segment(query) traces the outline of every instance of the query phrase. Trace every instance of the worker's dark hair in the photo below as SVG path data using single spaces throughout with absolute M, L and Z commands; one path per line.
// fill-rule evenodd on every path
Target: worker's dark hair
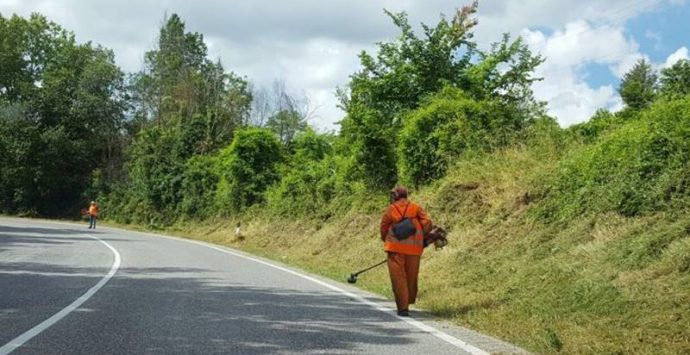
M 402 186 L 398 186 L 391 190 L 391 199 L 392 201 L 396 201 L 400 199 L 407 198 L 408 196 L 408 191 L 406 187 Z

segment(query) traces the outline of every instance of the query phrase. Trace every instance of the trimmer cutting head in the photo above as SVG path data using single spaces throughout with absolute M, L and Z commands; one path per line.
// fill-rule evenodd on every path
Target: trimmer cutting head
M 351 284 L 355 284 L 357 281 L 357 276 L 355 274 L 351 274 L 347 280 L 347 282 Z
M 382 265 L 387 262 L 387 259 L 379 263 L 369 267 L 363 270 L 350 274 L 349 278 L 347 280 L 348 283 L 353 284 L 357 282 L 357 278 L 359 274 L 366 272 L 372 269 Z

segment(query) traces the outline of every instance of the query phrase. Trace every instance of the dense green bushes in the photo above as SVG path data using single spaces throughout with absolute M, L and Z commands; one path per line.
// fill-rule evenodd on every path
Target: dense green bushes
M 585 143 L 590 144 L 595 142 L 603 135 L 618 127 L 625 122 L 622 114 L 614 114 L 604 109 L 597 111 L 587 122 L 572 126 L 568 129 Z
M 334 155 L 332 143 L 334 137 L 320 135 L 310 130 L 296 136 L 298 137 L 291 143 L 292 157 L 281 167 L 281 178 L 279 182 L 270 188 L 267 194 L 268 206 L 277 213 L 287 215 L 295 213 L 314 214 L 318 212 L 331 201 L 335 194 L 335 189 L 333 177 L 337 175 L 337 159 Z
M 279 179 L 277 168 L 278 164 L 282 159 L 282 148 L 278 139 L 272 132 L 265 129 L 251 128 L 235 131 L 235 137 L 232 144 L 220 152 L 218 163 L 220 175 L 220 184 L 223 188 L 218 190 L 217 198 L 219 204 L 229 211 L 238 210 L 263 202 L 265 190 Z
M 588 212 L 615 211 L 628 216 L 665 208 L 687 193 L 686 99 L 678 100 L 686 90 L 688 65 L 684 60 L 662 72 L 659 85 L 652 67 L 639 64 L 622 84 L 629 107 L 617 114 L 599 110 L 589 122 L 564 130 L 544 114 L 543 106 L 532 97 L 533 70 L 543 59 L 532 54 L 520 39 L 505 37 L 484 52 L 472 41 L 476 5 L 463 8 L 450 20 L 442 19 L 434 26 L 426 26 L 423 35 L 417 35 L 404 14 L 389 14 L 401 36 L 379 45 L 376 55 L 361 53 L 361 69 L 351 76 L 347 88 L 339 93 L 342 108 L 346 111 L 339 134 L 318 134 L 308 127 L 306 118 L 291 104 L 271 113 L 267 129 L 249 123 L 251 97 L 248 82 L 209 59 L 202 34 L 185 32 L 185 24 L 174 14 L 162 25 L 157 47 L 145 55 L 145 70 L 132 76 L 125 96 L 122 77 L 109 51 L 75 43 L 72 35 L 41 18 L 3 20 L 6 39 L 23 50 L 8 57 L 44 50 L 56 55 L 57 63 L 24 79 L 14 61 L 6 63 L 16 71 L 4 73 L 2 94 L 0 160 L 0 207 L 3 211 L 48 214 L 71 210 L 87 199 L 104 199 L 104 216 L 141 223 L 170 224 L 181 218 L 194 219 L 240 214 L 253 206 L 277 214 L 288 212 L 323 219 L 337 215 L 401 182 L 419 188 L 443 178 L 462 159 L 515 145 L 526 146 L 560 161 L 558 169 L 541 180 L 549 183 L 532 194 L 546 201 L 537 214 L 549 221 Z M 26 96 L 35 101 L 23 102 L 14 82 L 43 79 L 44 87 L 28 87 Z M 45 49 L 21 40 L 22 32 L 47 40 Z M 74 96 L 80 104 L 61 99 L 62 90 Z M 126 158 L 120 153 L 126 144 Z
M 0 212 L 54 216 L 76 215 L 88 198 L 83 196 L 90 183 L 92 172 L 98 169 L 109 179 L 121 168 L 122 143 L 120 133 L 123 123 L 124 99 L 123 74 L 115 64 L 113 52 L 99 46 L 77 43 L 74 35 L 40 15 L 34 14 L 29 19 L 14 15 L 10 18 L 0 17 L 0 141 Z
M 185 166 L 181 189 L 182 200 L 180 204 L 180 213 L 185 216 L 191 218 L 204 218 L 214 215 L 215 196 L 215 192 L 220 179 L 220 175 L 217 170 L 217 157 L 213 156 L 205 156 L 199 155 L 191 158 L 187 161 Z
M 564 219 L 578 214 L 616 211 L 627 216 L 667 209 L 677 199 L 687 197 L 690 167 L 690 97 L 675 101 L 660 101 L 641 113 L 638 118 L 632 120 L 604 135 L 594 143 L 573 152 L 561 163 L 558 175 L 547 189 L 548 207 L 541 211 L 542 216 L 552 219 Z
M 517 123 L 520 129 L 524 123 L 541 114 L 541 107 L 532 96 L 531 84 L 539 78 L 533 78 L 533 71 L 542 61 L 541 57 L 533 54 L 521 39 L 512 40 L 506 34 L 487 51 L 480 50 L 473 40 L 473 31 L 478 22 L 473 17 L 477 10 L 478 2 L 458 10 L 450 21 L 444 17 L 434 26 L 424 25 L 422 33 L 417 34 L 405 13 L 387 13 L 400 32 L 400 36 L 393 41 L 378 44 L 378 51 L 375 56 L 365 52 L 360 53 L 361 69 L 352 75 L 346 91 L 340 91 L 341 106 L 346 112 L 346 117 L 342 120 L 340 136 L 349 144 L 362 178 L 368 186 L 378 189 L 388 189 L 399 180 L 399 167 L 396 163 L 396 150 L 400 151 L 398 142 L 408 115 L 428 103 L 428 98 L 437 94 L 447 87 L 453 87 L 466 93 L 468 98 L 479 102 L 496 101 L 503 110 L 508 108 L 512 111 L 509 122 L 494 118 L 479 125 L 496 133 L 503 130 L 514 131 L 512 124 Z M 420 176 L 413 178 L 421 182 L 429 181 L 429 177 Z M 413 175 L 420 175 L 411 171 L 409 165 L 403 168 Z M 430 175 L 438 177 L 439 171 L 433 171 Z M 495 139 L 500 135 L 492 134 Z
M 331 217 L 345 213 L 352 207 L 354 201 L 362 199 L 367 191 L 366 186 L 352 175 L 355 163 L 352 158 L 337 154 L 330 154 L 317 161 L 305 161 L 285 168 L 280 182 L 269 189 L 267 195 L 267 207 L 273 214 L 284 215 L 302 215 L 306 217 L 314 217 L 325 220 Z
M 473 100 L 460 90 L 452 87 L 447 87 L 439 93 L 431 97 L 418 109 L 414 111 L 407 117 L 398 142 L 398 157 L 401 174 L 404 180 L 418 186 L 427 184 L 444 176 L 448 168 L 452 164 L 465 152 L 473 150 L 480 152 L 507 144 L 510 136 L 514 136 L 522 129 L 520 120 L 512 117 L 506 106 L 497 102 Z
M 402 35 L 389 42 L 380 44 L 376 55 L 361 53 L 361 70 L 351 76 L 347 88 L 340 92 L 341 105 L 347 114 L 338 135 L 322 135 L 309 130 L 306 113 L 297 108 L 296 101 L 282 93 L 274 112 L 267 112 L 268 122 L 249 122 L 252 99 L 249 83 L 210 59 L 202 34 L 187 32 L 183 20 L 174 13 L 163 21 L 155 47 L 144 55 L 144 69 L 124 79 L 109 50 L 89 45 L 77 45 L 73 35 L 41 17 L 0 19 L 4 54 L 0 59 L 7 70 L 0 74 L 0 131 L 3 135 L 0 179 L 1 211 L 75 215 L 78 207 L 92 198 L 104 201 L 103 216 L 140 223 L 170 224 L 181 218 L 194 219 L 241 213 L 253 206 L 269 206 L 272 211 L 290 210 L 321 218 L 346 212 L 359 197 L 380 193 L 401 180 L 422 186 L 442 177 L 449 165 L 468 150 L 482 150 L 503 146 L 540 113 L 530 91 L 533 69 L 541 62 L 520 39 L 511 41 L 507 35 L 485 52 L 472 41 L 477 3 L 461 9 L 450 21 L 444 18 L 418 35 L 404 13 L 387 13 Z M 44 65 L 29 67 L 23 58 L 47 61 L 42 52 L 52 59 Z

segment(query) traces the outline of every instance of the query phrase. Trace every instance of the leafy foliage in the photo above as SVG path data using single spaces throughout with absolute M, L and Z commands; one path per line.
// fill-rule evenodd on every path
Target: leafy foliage
M 74 35 L 36 13 L 27 19 L 16 16 L 8 19 L 0 16 L 0 90 L 0 133 L 4 148 L 0 156 L 0 185 L 3 196 L 0 200 L 0 210 L 13 213 L 34 213 L 53 216 L 75 214 L 83 202 L 82 194 L 90 184 L 93 169 L 102 169 L 110 180 L 118 174 L 122 164 L 121 154 L 124 141 L 120 133 L 123 126 L 123 75 L 114 63 L 113 53 L 101 47 L 76 43 Z
M 519 120 L 512 122 L 509 115 L 498 102 L 478 101 L 468 98 L 468 95 L 452 87 L 447 87 L 409 115 L 401 132 L 398 147 L 399 164 L 404 179 L 418 187 L 445 176 L 448 169 L 463 153 L 474 150 L 483 151 L 506 144 L 507 135 L 513 134 L 522 128 Z
M 127 88 L 122 74 L 113 63 L 112 52 L 96 47 L 75 45 L 73 35 L 38 16 L 28 21 L 16 17 L 2 22 L 8 54 L 2 56 L 3 64 L 12 70 L 2 73 L 4 109 L 2 129 L 34 137 L 28 146 L 3 140 L 3 146 L 19 155 L 1 154 L 0 159 L 9 162 L 18 157 L 54 154 L 40 159 L 53 160 L 55 155 L 73 155 L 74 174 L 62 174 L 71 181 L 56 181 L 56 194 L 62 194 L 57 186 L 73 186 L 75 200 L 105 196 L 119 208 L 104 212 L 106 216 L 157 224 L 171 223 L 181 215 L 192 218 L 231 213 L 266 201 L 266 191 L 270 190 L 269 204 L 297 203 L 303 211 L 343 210 L 330 204 L 349 203 L 355 194 L 390 187 L 400 175 L 422 185 L 442 177 L 449 164 L 468 148 L 500 147 L 528 125 L 540 108 L 531 96 L 532 71 L 542 60 L 532 55 L 520 39 L 512 41 L 506 36 L 486 52 L 478 50 L 472 40 L 477 2 L 459 10 L 451 20 L 443 18 L 434 26 L 422 25 L 423 34 L 418 37 L 404 14 L 386 13 L 402 33 L 396 41 L 380 44 L 376 57 L 361 53 L 362 70 L 352 75 L 348 93 L 341 92 L 341 103 L 347 111 L 339 136 L 320 135 L 310 130 L 308 101 L 301 102 L 288 95 L 284 85 L 277 81 L 272 92 L 260 97 L 255 104 L 248 81 L 224 70 L 220 63 L 209 60 L 203 34 L 187 32 L 181 18 L 175 14 L 166 18 L 160 30 L 156 47 L 144 55 L 144 70 L 129 76 Z M 27 164 L 13 169 L 8 162 L 1 179 L 4 209 L 14 208 L 18 201 L 29 212 L 44 197 L 27 182 L 45 173 L 57 173 L 44 166 Z M 103 160 L 90 159 L 84 152 L 98 147 Z M 269 130 L 254 130 L 247 128 L 254 119 Z M 17 97 L 37 99 L 29 102 L 12 102 Z M 35 71 L 19 69 L 25 57 L 31 59 L 24 65 Z M 459 129 L 467 136 L 450 137 Z M 84 68 L 74 68 L 74 63 L 88 63 Z M 59 59 L 41 64 L 47 57 Z M 434 139 L 443 145 L 436 151 Z M 26 108 L 42 110 L 39 115 Z M 29 124 L 38 117 L 37 127 Z M 446 117 L 436 123 L 436 115 Z
M 606 133 L 609 132 L 623 124 L 625 120 L 621 118 L 621 115 L 617 115 L 610 112 L 608 110 L 600 109 L 587 122 L 575 125 L 570 128 L 570 131 L 573 132 L 582 139 L 586 143 L 593 143 Z
M 283 144 L 289 144 L 294 138 L 297 133 L 305 130 L 308 126 L 306 119 L 301 114 L 294 110 L 285 109 L 287 110 L 281 110 L 269 118 L 266 124 L 266 127 L 276 133 Z
M 292 145 L 292 155 L 283 165 L 281 171 L 281 180 L 267 191 L 267 208 L 275 214 L 288 216 L 299 213 L 325 220 L 348 211 L 352 204 L 365 193 L 365 187 L 353 177 L 355 161 L 351 156 L 344 154 L 342 141 L 337 137 L 331 135 L 319 134 L 310 129 L 297 136 Z
M 644 59 L 640 59 L 630 71 L 625 74 L 621 82 L 619 90 L 622 99 L 626 106 L 635 110 L 639 110 L 647 107 L 654 101 L 657 94 L 658 78 L 651 64 Z
M 675 201 L 686 199 L 690 193 L 687 176 L 690 165 L 690 147 L 686 144 L 690 136 L 690 100 L 686 99 L 668 102 L 664 101 L 659 102 L 643 113 L 638 120 L 629 122 L 602 138 L 592 145 L 576 151 L 561 163 L 558 176 L 548 190 L 549 199 L 548 207 L 541 211 L 542 216 L 552 219 L 562 219 L 585 213 L 615 211 L 626 216 L 634 216 L 643 213 L 668 209 Z
M 661 90 L 662 94 L 668 97 L 676 98 L 686 96 L 690 94 L 690 60 L 685 59 L 679 61 L 671 67 L 662 69 L 661 74 Z
M 176 206 L 182 199 L 181 193 L 182 178 L 185 164 L 186 152 L 177 132 L 174 128 L 158 127 L 151 127 L 140 132 L 130 148 L 129 153 L 130 158 L 129 175 L 132 185 L 133 198 L 145 200 L 152 209 L 145 214 L 158 213 L 172 217 Z M 145 213 L 141 211 L 121 211 L 125 213 Z
M 238 210 L 264 201 L 263 193 L 269 186 L 278 181 L 277 166 L 282 159 L 282 146 L 274 134 L 268 130 L 257 128 L 249 128 L 237 131 L 232 144 L 220 152 L 219 159 L 221 181 L 227 186 L 218 196 L 220 199 L 219 203 L 230 211 Z
M 180 213 L 191 218 L 204 218 L 214 215 L 215 197 L 216 188 L 220 179 L 217 167 L 216 156 L 205 156 L 199 155 L 191 158 L 187 161 L 184 170 L 181 187 L 182 200 L 180 204 Z
M 397 179 L 395 160 L 397 141 L 406 115 L 418 108 L 425 98 L 438 92 L 445 86 L 453 86 L 462 90 L 477 100 L 496 99 L 506 105 L 514 106 L 522 115 L 524 120 L 530 119 L 541 107 L 532 98 L 531 85 L 536 79 L 530 75 L 542 61 L 541 57 L 533 56 L 521 39 L 511 42 L 507 35 L 487 52 L 479 51 L 472 39 L 472 31 L 477 23 L 472 17 L 477 11 L 477 2 L 459 10 L 450 22 L 443 17 L 434 28 L 423 24 L 423 37 L 417 36 L 404 13 L 387 13 L 401 33 L 396 41 L 379 44 L 378 55 L 374 57 L 365 52 L 360 54 L 361 70 L 350 77 L 349 94 L 341 90 L 340 95 L 341 106 L 348 114 L 342 122 L 341 136 L 351 144 L 364 181 L 371 187 L 382 188 L 391 186 Z
M 216 184 L 220 182 L 221 175 L 215 166 L 213 156 L 232 141 L 235 131 L 247 123 L 252 98 L 247 81 L 232 73 L 226 73 L 219 62 L 214 63 L 207 58 L 207 48 L 200 33 L 186 33 L 184 22 L 174 13 L 161 28 L 157 47 L 145 54 L 145 70 L 131 77 L 132 119 L 128 128 L 134 139 L 129 150 L 129 161 L 127 178 L 134 188 L 122 195 L 133 203 L 123 204 L 123 209 L 114 214 L 121 216 L 131 214 L 166 223 L 174 221 L 179 213 L 189 217 L 200 217 L 210 215 L 215 202 Z
M 133 115 L 141 128 L 150 122 L 159 125 L 195 124 L 198 131 L 192 141 L 187 142 L 195 153 L 206 153 L 215 151 L 229 143 L 234 129 L 245 124 L 248 118 L 251 99 L 247 82 L 233 73 L 226 73 L 220 63 L 214 63 L 207 58 L 207 48 L 200 33 L 185 33 L 185 23 L 174 13 L 161 28 L 157 48 L 145 54 L 145 70 L 133 76 L 132 85 L 134 110 Z

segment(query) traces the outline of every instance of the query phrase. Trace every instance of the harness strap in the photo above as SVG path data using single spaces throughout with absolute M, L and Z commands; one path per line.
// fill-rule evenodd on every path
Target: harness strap
M 392 205 L 393 207 L 401 216 L 400 220 L 397 222 L 399 222 L 405 219 L 406 217 L 406 212 L 410 205 L 409 201 L 405 208 L 402 214 L 401 214 L 399 210 L 395 205 L 395 204 Z

